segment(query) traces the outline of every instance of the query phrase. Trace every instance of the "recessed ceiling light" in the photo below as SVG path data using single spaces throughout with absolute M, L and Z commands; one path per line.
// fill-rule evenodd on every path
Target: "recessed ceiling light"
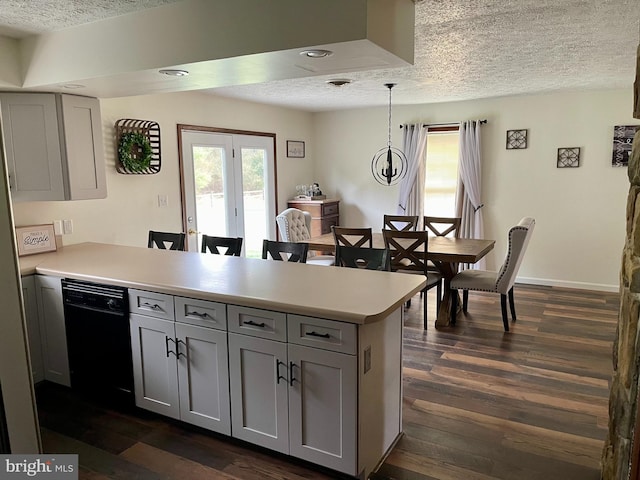
M 85 86 L 80 84 L 65 84 L 61 86 L 66 89 L 76 89 L 85 88 Z
M 334 53 L 333 52 L 328 50 L 318 49 L 308 49 L 310 50 L 305 50 L 300 52 L 300 54 L 309 58 L 322 58 L 330 56 Z
M 176 77 L 188 76 L 189 72 L 185 70 L 177 69 L 162 69 L 158 71 L 160 72 L 158 73 L 170 76 L 178 76 Z

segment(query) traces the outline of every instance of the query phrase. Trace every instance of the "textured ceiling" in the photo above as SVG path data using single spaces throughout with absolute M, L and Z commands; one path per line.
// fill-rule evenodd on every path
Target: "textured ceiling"
M 634 78 L 636 51 L 640 38 L 640 0 L 417 0 L 416 8 L 415 64 L 408 67 L 311 77 L 213 89 L 208 91 L 219 95 L 315 111 L 383 105 L 388 101 L 388 92 L 383 83 L 394 82 L 398 84 L 393 91 L 393 104 L 417 104 L 544 92 L 566 89 L 589 89 L 631 87 Z M 0 0 L 0 34 L 17 38 L 32 34 L 57 30 L 175 2 L 175 0 Z M 325 82 L 332 78 L 350 78 L 354 83 L 341 87 L 332 87 Z

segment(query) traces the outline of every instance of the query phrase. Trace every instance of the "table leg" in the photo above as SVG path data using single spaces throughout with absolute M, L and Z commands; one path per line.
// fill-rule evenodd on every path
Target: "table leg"
M 444 285 L 443 292 L 443 296 L 435 324 L 436 327 L 446 326 L 450 326 L 452 302 L 452 294 L 458 294 L 457 291 L 453 293 L 450 287 L 451 280 L 456 273 L 458 268 L 458 263 L 434 262 L 434 263 L 440 271 L 443 276 L 443 281 Z M 461 305 L 459 301 L 457 305 Z

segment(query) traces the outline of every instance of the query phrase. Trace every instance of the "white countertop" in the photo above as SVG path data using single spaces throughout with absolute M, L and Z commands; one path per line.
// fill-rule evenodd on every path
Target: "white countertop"
M 424 276 L 321 266 L 257 259 L 94 243 L 83 243 L 64 247 L 55 252 L 20 258 L 21 275 L 34 273 L 65 277 L 208 300 L 330 319 L 359 324 L 369 323 L 384 318 L 425 286 Z

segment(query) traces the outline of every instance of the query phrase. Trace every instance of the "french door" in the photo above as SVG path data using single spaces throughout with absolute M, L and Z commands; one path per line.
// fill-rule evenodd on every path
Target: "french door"
M 179 125 L 182 188 L 183 192 L 183 218 L 184 228 L 187 233 L 187 250 L 200 251 L 202 234 L 213 236 L 243 237 L 243 254 L 248 257 L 261 257 L 263 238 L 275 239 L 276 189 L 274 149 L 274 134 L 252 134 L 248 132 L 230 133 Z

